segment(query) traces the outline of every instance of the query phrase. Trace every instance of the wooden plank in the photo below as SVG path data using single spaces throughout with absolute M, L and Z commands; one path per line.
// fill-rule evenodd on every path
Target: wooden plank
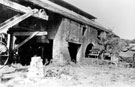
M 60 14 L 71 19 L 75 21 L 82 22 L 80 23 L 86 24 L 90 26 L 96 27 L 98 29 L 108 32 L 110 32 L 110 30 L 108 30 L 105 28 L 101 26 L 95 22 L 87 18 L 72 11 L 65 8 L 54 3 L 47 0 L 24 0 L 26 1 L 33 2 L 31 3 L 37 4 L 37 5 L 42 7 L 53 12 Z
M 13 32 L 13 35 L 16 36 L 29 36 L 33 34 L 35 32 Z M 34 36 L 40 36 L 47 35 L 47 32 L 45 31 L 43 32 L 37 32 L 39 33 Z
M 0 33 L 7 33 L 8 29 L 12 27 L 25 19 L 31 16 L 33 13 L 31 10 L 30 12 L 23 15 L 16 15 L 13 17 L 0 24 Z
M 27 13 L 34 10 L 32 10 L 32 9 L 19 4 L 11 1 L 9 0 L 0 0 L 0 4 L 7 6 L 16 11 L 20 12 Z M 48 16 L 45 14 L 43 12 L 42 16 L 40 11 L 38 12 L 36 12 L 36 13 L 31 16 L 33 16 L 37 18 L 43 19 L 44 20 L 48 20 Z M 37 10 L 37 9 L 36 8 L 36 10 Z

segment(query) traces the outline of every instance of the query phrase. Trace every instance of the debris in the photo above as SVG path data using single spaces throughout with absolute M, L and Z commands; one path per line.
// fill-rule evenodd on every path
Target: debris
M 27 76 L 29 78 L 33 78 L 31 79 L 38 78 L 42 78 L 44 75 L 43 69 L 43 65 L 41 57 L 40 57 L 35 56 L 31 58 L 30 66 L 28 70 L 29 70 Z

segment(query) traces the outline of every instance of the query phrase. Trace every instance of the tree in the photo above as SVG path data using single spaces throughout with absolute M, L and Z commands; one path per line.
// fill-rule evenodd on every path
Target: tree
M 106 33 L 106 38 L 100 37 L 100 42 L 98 42 L 104 46 L 104 48 L 101 52 L 100 54 L 102 59 L 102 56 L 103 58 L 104 53 L 117 54 L 122 50 L 123 50 L 123 49 L 127 44 L 126 40 L 122 39 L 121 40 L 118 36 L 117 38 L 113 33 L 108 33 L 107 35 Z M 101 36 L 102 36 L 102 35 L 101 34 Z

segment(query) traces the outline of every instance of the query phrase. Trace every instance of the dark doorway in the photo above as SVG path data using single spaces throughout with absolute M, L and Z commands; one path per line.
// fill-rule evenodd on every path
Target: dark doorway
M 52 58 L 52 54 L 53 50 L 52 51 L 53 47 L 53 40 L 49 40 L 49 43 L 45 43 L 44 46 L 44 50 L 43 54 L 44 52 L 43 56 L 44 60 L 43 58 L 43 63 L 47 65 L 48 64 L 51 62 Z
M 79 47 L 80 49 L 81 44 L 77 44 L 69 42 L 68 45 L 69 43 L 69 47 L 68 47 L 71 58 L 71 61 L 76 63 L 77 62 L 76 59 L 77 54 Z
M 37 38 L 35 37 L 33 38 L 22 46 L 23 47 L 20 47 L 18 51 L 20 59 L 20 61 L 19 62 L 23 65 L 29 65 L 31 60 L 31 57 L 36 56 L 41 56 L 41 57 L 43 60 L 43 64 L 49 64 L 52 58 L 52 50 L 53 40 L 49 40 L 48 39 L 49 43 L 41 43 L 37 42 Z M 21 37 L 19 39 L 18 37 L 16 41 L 20 40 L 18 43 L 22 42 Z M 17 41 L 16 43 L 17 45 Z
M 88 57 L 90 51 L 94 45 L 91 43 L 87 46 L 85 53 L 85 57 Z

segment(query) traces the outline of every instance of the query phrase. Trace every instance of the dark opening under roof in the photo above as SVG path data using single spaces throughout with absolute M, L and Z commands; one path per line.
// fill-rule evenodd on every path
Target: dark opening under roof
M 61 6 L 73 11 L 79 14 L 84 16 L 89 19 L 96 19 L 96 17 L 92 16 L 92 15 L 87 13 L 76 7 L 62 0 L 48 0 L 55 3 Z

